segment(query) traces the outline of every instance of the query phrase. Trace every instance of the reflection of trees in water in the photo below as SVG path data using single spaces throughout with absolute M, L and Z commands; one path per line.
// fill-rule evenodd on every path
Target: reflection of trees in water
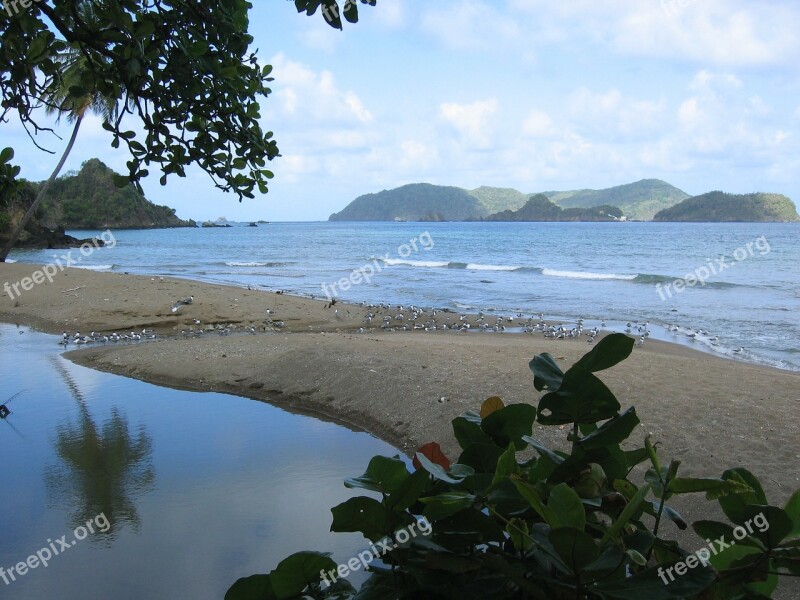
M 108 532 L 97 534 L 113 538 L 115 531 L 126 522 L 138 531 L 140 520 L 135 501 L 136 497 L 153 489 L 155 474 L 151 462 L 152 441 L 143 427 L 131 434 L 126 417 L 114 407 L 111 416 L 98 428 L 88 410 L 85 400 L 76 383 L 57 357 L 53 357 L 53 363 L 79 406 L 78 422 L 71 420 L 58 426 L 56 430 L 55 450 L 61 460 L 59 464 L 48 468 L 44 475 L 52 503 L 60 505 L 69 501 L 74 507 L 71 519 L 73 527 L 79 527 L 103 512 L 112 525 Z

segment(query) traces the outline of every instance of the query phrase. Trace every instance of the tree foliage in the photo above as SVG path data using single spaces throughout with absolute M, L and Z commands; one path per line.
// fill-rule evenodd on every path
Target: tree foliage
M 417 451 L 412 472 L 400 458 L 374 457 L 361 477 L 346 480 L 346 487 L 367 489 L 377 497 L 355 497 L 333 508 L 332 531 L 359 531 L 372 542 L 389 539 L 389 550 L 369 566 L 370 575 L 358 592 L 343 576 L 335 579 L 337 564 L 326 554 L 302 551 L 283 560 L 272 573 L 240 579 L 227 591 L 226 600 L 282 600 L 299 598 L 412 599 L 499 599 L 655 600 L 716 598 L 769 599 L 781 575 L 800 576 L 800 490 L 782 508 L 769 503 L 757 478 L 744 468 L 727 469 L 719 478 L 679 477 L 679 460 L 664 464 L 648 435 L 642 447 L 626 450 L 622 447 L 640 423 L 634 407 L 622 411 L 619 401 L 595 374 L 625 360 L 633 348 L 633 338 L 612 333 L 564 373 L 547 352 L 530 361 L 535 390 L 544 393 L 537 404 L 505 404 L 497 397 L 487 399 L 479 413 L 469 412 L 451 422 L 462 452 L 456 461 L 442 454 L 437 444 L 427 444 Z M 668 533 L 689 525 L 668 502 L 679 494 L 702 493 L 718 502 L 728 522 L 698 521 L 692 527 L 701 536 L 693 552 L 680 546 Z M 548 448 L 532 435 L 534 423 L 566 429 L 569 452 Z M 425 517 L 428 535 L 400 539 L 398 532 Z M 704 540 L 714 538 L 713 550 Z
M 91 2 L 93 19 L 84 19 L 77 8 L 78 2 L 37 3 L 4 21 L 0 39 L 0 89 L 3 95 L 1 118 L 6 121 L 14 112 L 32 136 L 49 128 L 40 122 L 40 108 L 48 107 L 47 94 L 65 76 L 58 57 L 68 50 L 81 52 L 86 63 L 78 82 L 70 88 L 70 96 L 81 97 L 89 90 L 118 103 L 117 116 L 103 125 L 111 134 L 113 147 L 125 145 L 131 154 L 128 177 L 134 183 L 149 173 L 147 166 L 157 164 L 164 184 L 170 174 L 185 176 L 185 168 L 194 162 L 210 175 L 220 189 L 251 198 L 255 187 L 266 193 L 266 180 L 273 175 L 264 165 L 279 154 L 271 133 L 261 130 L 258 97 L 269 95 L 270 66 L 259 66 L 255 55 L 248 50 L 253 38 L 247 32 L 250 3 L 243 0 L 202 1 L 184 0 L 98 0 Z M 144 126 L 144 136 L 126 128 L 131 115 Z

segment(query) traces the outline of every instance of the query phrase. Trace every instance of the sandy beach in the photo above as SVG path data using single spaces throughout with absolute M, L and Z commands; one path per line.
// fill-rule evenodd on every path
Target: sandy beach
M 452 459 L 458 456 L 449 421 L 493 394 L 508 402 L 537 402 L 540 395 L 534 389 L 528 363 L 536 353 L 551 352 L 565 370 L 590 348 L 584 340 L 553 340 L 537 335 L 442 331 L 381 332 L 382 316 L 398 312 L 339 303 L 328 309 L 321 301 L 270 292 L 181 280 L 69 269 L 13 299 L 4 294 L 0 302 L 0 321 L 30 325 L 50 333 L 156 331 L 157 339 L 133 343 L 99 344 L 66 353 L 69 359 L 86 366 L 173 387 L 236 394 L 324 418 L 375 434 L 408 453 L 427 441 L 439 441 Z M 600 375 L 625 407 L 635 405 L 642 424 L 631 440 L 639 445 L 648 431 L 660 444 L 662 457 L 682 459 L 685 476 L 718 476 L 728 467 L 745 466 L 759 476 L 772 503 L 781 505 L 800 484 L 798 440 L 800 436 L 800 413 L 797 409 L 800 374 L 720 358 L 675 345 L 649 341 L 624 362 Z M 710 515 L 714 506 L 701 498 L 678 501 L 690 521 Z M 0 282 L 15 282 L 32 273 L 36 265 L 0 264 Z M 537 425 L 533 434 L 546 443 L 563 447 L 566 431 Z M 171 312 L 175 300 L 192 295 L 193 303 Z M 460 318 L 455 313 L 438 312 L 437 323 Z M 363 323 L 367 312 L 375 313 L 372 324 Z

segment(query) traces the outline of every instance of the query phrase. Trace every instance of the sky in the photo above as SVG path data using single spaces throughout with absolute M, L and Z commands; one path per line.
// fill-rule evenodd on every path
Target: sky
M 161 187 L 155 173 L 141 183 L 150 201 L 172 206 L 182 218 L 285 221 L 325 220 L 360 195 L 419 181 L 472 189 L 482 185 L 515 188 L 523 192 L 609 187 L 648 178 L 661 178 L 694 196 L 708 191 L 784 193 L 800 205 L 800 35 L 800 3 L 795 0 L 615 0 L 611 1 L 469 0 L 379 0 L 376 7 L 360 6 L 360 21 L 337 32 L 325 24 L 321 15 L 298 15 L 291 0 L 254 0 L 250 28 L 260 62 L 273 65 L 272 93 L 261 102 L 264 129 L 273 131 L 282 155 L 268 166 L 275 173 L 267 194 L 241 201 L 216 189 L 208 176 L 197 168 Z M 0 125 L 0 145 L 13 145 L 25 178 L 47 179 L 64 144 L 52 137 L 39 140 L 57 155 L 38 152 L 15 123 Z M 83 161 L 97 157 L 116 170 L 125 173 L 126 152 L 113 149 L 96 116 L 86 120 L 65 170 L 79 169 Z M 70 128 L 58 128 L 66 141 Z

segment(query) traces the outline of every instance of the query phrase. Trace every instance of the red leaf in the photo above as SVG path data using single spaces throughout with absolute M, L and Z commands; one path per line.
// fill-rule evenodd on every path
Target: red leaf
M 433 462 L 441 466 L 445 471 L 449 471 L 451 463 L 447 456 L 443 453 L 439 444 L 435 442 L 430 442 L 420 447 L 417 451 Z M 413 466 L 418 470 L 423 467 L 415 455 L 412 462 Z

